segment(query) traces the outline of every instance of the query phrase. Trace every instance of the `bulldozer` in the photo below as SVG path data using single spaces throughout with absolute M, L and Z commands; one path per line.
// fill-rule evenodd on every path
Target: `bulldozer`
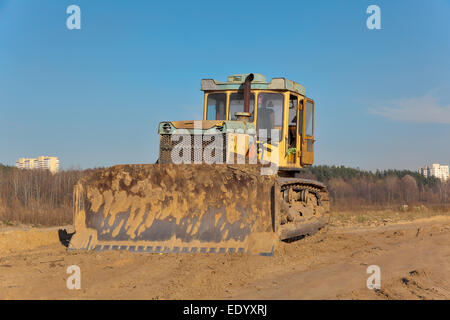
M 272 256 L 280 241 L 293 241 L 315 233 L 326 227 L 329 219 L 329 198 L 326 186 L 318 181 L 302 178 L 302 169 L 314 163 L 314 124 L 315 102 L 307 97 L 303 86 L 286 78 L 273 78 L 269 83 L 262 74 L 236 74 L 228 77 L 226 83 L 210 79 L 201 79 L 201 89 L 204 93 L 203 119 L 194 121 L 161 121 L 158 130 L 160 142 L 158 159 L 155 164 L 119 165 L 96 171 L 77 182 L 74 192 L 74 233 L 66 236 L 65 242 L 69 250 L 126 250 L 134 252 L 163 253 L 239 253 Z

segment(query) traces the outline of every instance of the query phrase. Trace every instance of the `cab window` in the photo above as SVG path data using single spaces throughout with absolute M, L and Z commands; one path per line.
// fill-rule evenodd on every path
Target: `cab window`
M 305 132 L 306 136 L 312 137 L 313 135 L 313 110 L 314 106 L 312 102 L 313 101 L 307 100 L 306 102 L 305 109 L 306 107 L 305 114 Z
M 226 94 L 224 93 L 218 93 L 214 94 L 209 94 L 207 100 L 207 120 L 225 120 L 226 118 Z
M 236 116 L 235 115 L 236 112 L 243 112 L 244 110 L 244 94 L 242 93 L 231 93 L 230 95 L 229 110 L 229 120 L 237 120 Z M 254 119 L 254 112 L 255 98 L 253 93 L 251 93 L 250 96 L 250 102 L 249 111 L 251 114 L 250 121 L 252 122 Z
M 303 105 L 304 101 L 302 98 L 300 99 L 299 108 L 300 108 L 298 113 L 299 117 L 298 122 L 298 135 L 301 136 L 302 136 L 303 124 Z
M 297 126 L 297 114 L 298 100 L 297 96 L 293 95 L 290 95 L 289 104 L 289 115 L 288 136 L 288 143 L 287 148 L 296 148 Z
M 283 110 L 284 98 L 283 94 L 275 93 L 260 93 L 258 96 L 258 107 L 257 126 L 258 132 L 261 130 L 267 130 L 267 134 L 266 136 L 279 141 L 281 140 L 283 127 Z M 279 130 L 279 137 L 271 137 L 271 129 L 275 129 Z

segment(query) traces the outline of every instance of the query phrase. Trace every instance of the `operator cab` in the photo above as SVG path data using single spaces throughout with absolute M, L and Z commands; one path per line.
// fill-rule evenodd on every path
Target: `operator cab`
M 251 82 L 249 111 L 250 115 L 248 121 L 254 122 L 258 134 L 265 129 L 271 146 L 277 145 L 280 152 L 280 160 L 290 166 L 299 167 L 313 164 L 314 155 L 314 101 L 306 97 L 304 87 L 293 81 L 283 78 L 273 78 L 269 83 L 262 74 L 254 74 Z M 237 121 L 236 112 L 244 112 L 244 82 L 249 74 L 236 74 L 228 77 L 228 82 L 221 82 L 211 79 L 202 79 L 201 88 L 204 92 L 204 113 L 203 120 L 222 120 Z M 278 136 L 272 136 L 270 132 L 278 129 Z

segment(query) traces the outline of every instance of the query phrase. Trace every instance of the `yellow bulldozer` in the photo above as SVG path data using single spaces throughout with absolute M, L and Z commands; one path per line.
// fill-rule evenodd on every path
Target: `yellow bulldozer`
M 157 164 L 119 165 L 97 171 L 81 179 L 74 188 L 74 235 L 60 232 L 69 250 L 127 250 L 135 252 L 164 253 L 240 253 L 272 255 L 279 241 L 291 241 L 313 234 L 326 226 L 329 218 L 329 199 L 326 187 L 320 182 L 301 178 L 302 168 L 314 164 L 314 101 L 306 96 L 304 87 L 293 81 L 283 78 L 275 78 L 268 82 L 261 74 L 236 74 L 228 77 L 226 83 L 207 78 L 201 81 L 201 88 L 204 93 L 203 119 L 196 121 L 164 121 L 159 124 L 158 133 L 160 137 L 159 156 Z

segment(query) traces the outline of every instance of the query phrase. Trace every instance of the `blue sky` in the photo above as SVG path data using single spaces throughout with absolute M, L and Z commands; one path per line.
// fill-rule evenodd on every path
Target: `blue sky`
M 157 125 L 160 121 L 200 119 L 202 112 L 201 78 L 213 78 L 224 81 L 229 74 L 253 72 L 264 74 L 267 78 L 286 77 L 304 85 L 308 95 L 316 101 L 316 164 L 339 164 L 366 169 L 406 168 L 411 169 L 433 162 L 448 164 L 450 159 L 450 0 L 414 1 L 225 1 L 172 1 L 0 0 L 0 163 L 13 165 L 19 156 L 58 155 L 64 168 L 106 166 L 122 163 L 151 163 L 156 160 L 158 151 Z M 366 28 L 367 6 L 377 4 L 381 10 L 381 30 L 370 30 Z M 76 3 L 81 9 L 81 30 L 68 30 L 66 7 Z

